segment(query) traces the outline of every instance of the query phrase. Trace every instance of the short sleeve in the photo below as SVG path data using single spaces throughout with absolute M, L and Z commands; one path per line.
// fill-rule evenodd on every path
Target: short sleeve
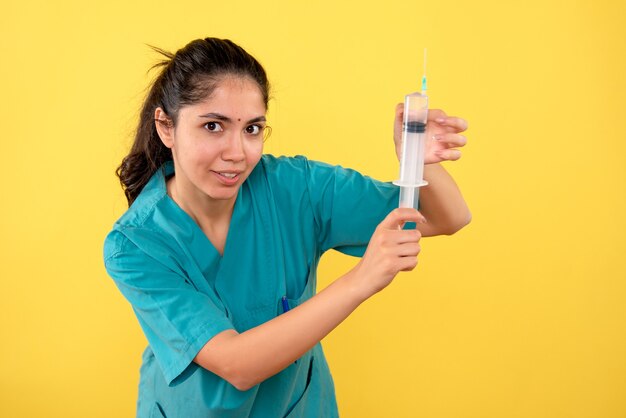
M 307 185 L 316 222 L 319 228 L 319 243 L 323 251 L 332 248 L 349 255 L 362 256 L 376 227 L 398 204 L 399 188 L 390 183 L 382 182 L 363 175 L 353 170 L 318 162 L 307 160 Z
M 219 297 L 205 289 L 201 291 L 195 286 L 183 270 L 170 263 L 165 263 L 157 252 L 152 253 L 144 248 L 140 248 L 120 231 L 113 231 L 107 237 L 104 248 L 105 267 L 126 299 L 130 302 L 166 380 L 170 384 L 188 367 L 202 347 L 215 335 L 225 330 L 234 328 L 223 309 L 218 306 Z

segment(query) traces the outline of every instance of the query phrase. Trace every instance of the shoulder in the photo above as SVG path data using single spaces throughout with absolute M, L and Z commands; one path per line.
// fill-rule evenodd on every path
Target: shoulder
M 270 180 L 277 180 L 282 183 L 307 182 L 313 177 L 321 175 L 333 175 L 347 170 L 340 166 L 336 166 L 326 163 L 309 159 L 303 155 L 289 156 L 276 156 L 268 154 L 264 154 L 259 164 L 260 171 Z
M 346 168 L 340 165 L 334 165 L 319 161 L 309 159 L 305 156 L 299 155 L 293 157 L 277 156 L 264 154 L 258 166 L 258 171 L 265 177 L 272 188 L 277 189 L 284 188 L 293 193 L 300 189 L 317 190 L 325 190 L 334 185 L 341 187 L 348 187 L 352 185 L 358 188 L 368 185 L 385 189 L 394 189 L 395 187 L 390 183 L 379 181 L 350 168 Z
M 274 192 L 281 190 L 289 190 L 293 192 L 299 187 L 303 187 L 306 180 L 308 169 L 308 158 L 301 156 L 290 157 L 286 156 L 276 156 L 268 154 L 264 154 L 249 178 L 249 183 L 254 188 L 258 188 L 263 183 Z
M 297 172 L 304 169 L 309 160 L 305 157 L 300 155 L 294 156 L 276 156 L 269 154 L 264 154 L 261 159 L 259 164 L 267 174 L 273 174 L 277 172 L 281 172 L 285 173 L 292 172 Z
M 144 242 L 156 242 L 167 239 L 159 236 L 164 234 L 159 226 L 159 219 L 168 216 L 163 213 L 167 205 L 167 197 L 165 185 L 165 174 L 164 169 L 159 169 L 153 176 L 133 203 L 119 219 L 115 222 L 104 243 L 104 256 L 105 260 L 121 253 L 127 253 L 142 248 Z
M 309 159 L 303 155 L 289 156 L 276 156 L 264 154 L 259 164 L 259 171 L 263 176 L 270 188 L 275 192 L 285 191 L 291 198 L 298 199 L 303 193 L 306 194 L 312 188 L 316 188 L 334 181 L 335 177 L 341 177 L 352 171 L 344 169 L 340 166 L 336 166 L 322 162 Z
M 160 204 L 167 198 L 166 181 L 166 175 L 168 170 L 173 171 L 173 166 L 170 164 L 166 164 L 155 172 L 132 204 L 122 216 L 115 222 L 115 227 L 133 227 L 142 226 Z

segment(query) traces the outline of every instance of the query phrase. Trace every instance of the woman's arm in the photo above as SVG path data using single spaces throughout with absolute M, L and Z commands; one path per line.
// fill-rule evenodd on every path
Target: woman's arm
M 440 163 L 426 165 L 424 169 L 424 178 L 429 184 L 420 189 L 420 212 L 427 218 L 427 223 L 423 224 L 419 224 L 415 227 L 420 230 L 423 236 L 449 235 L 453 234 L 468 224 L 471 220 L 471 214 L 456 183 Z
M 376 229 L 365 254 L 356 267 L 301 305 L 261 325 L 240 334 L 233 330 L 224 331 L 216 335 L 200 350 L 194 361 L 204 368 L 222 377 L 240 390 L 246 390 L 281 371 L 309 350 L 345 319 L 364 301 L 387 286 L 400 271 L 409 271 L 416 267 L 421 233 L 417 230 L 401 230 L 402 225 L 406 222 L 424 223 L 424 217 L 413 209 L 396 209 L 387 216 Z

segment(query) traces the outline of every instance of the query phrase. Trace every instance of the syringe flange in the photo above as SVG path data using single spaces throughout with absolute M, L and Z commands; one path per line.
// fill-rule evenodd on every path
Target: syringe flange
M 424 180 L 418 183 L 414 183 L 402 182 L 401 180 L 397 180 L 392 182 L 395 185 L 402 187 L 412 187 L 417 188 L 422 187 L 428 185 L 428 182 Z

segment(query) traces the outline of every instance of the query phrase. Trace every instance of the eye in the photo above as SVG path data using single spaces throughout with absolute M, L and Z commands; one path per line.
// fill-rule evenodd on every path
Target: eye
M 261 132 L 263 128 L 262 126 L 255 124 L 251 125 L 250 125 L 245 128 L 246 133 L 250 134 L 251 135 L 259 135 Z
M 209 122 L 204 125 L 204 128 L 210 132 L 219 132 L 223 131 L 223 129 L 222 125 L 218 122 Z

